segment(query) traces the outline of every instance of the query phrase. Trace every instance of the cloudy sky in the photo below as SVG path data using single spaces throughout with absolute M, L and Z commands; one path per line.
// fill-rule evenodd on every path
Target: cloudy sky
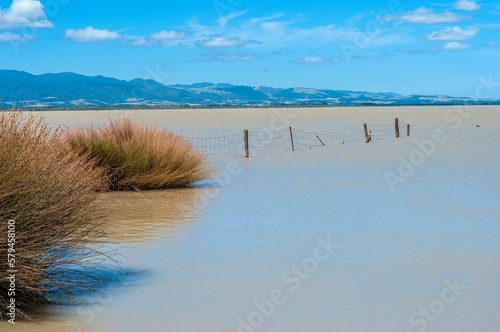
M 68 71 L 89 75 L 104 75 L 122 79 L 151 78 L 166 84 L 179 84 L 206 82 L 285 87 L 295 86 L 409 94 L 445 94 L 459 96 L 474 96 L 479 81 L 490 80 L 494 98 L 500 95 L 500 65 L 500 1 L 438 0 L 431 2 L 411 0 L 375 0 L 367 1 L 339 0 L 287 0 L 280 1 L 258 0 L 191 0 L 187 1 L 149 0 L 138 1 L 68 0 L 0 0 L 0 68 L 22 70 L 36 74 Z

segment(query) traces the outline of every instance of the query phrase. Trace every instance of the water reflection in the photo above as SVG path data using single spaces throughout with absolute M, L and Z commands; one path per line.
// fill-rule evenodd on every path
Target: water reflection
M 87 321 L 89 312 L 94 308 L 102 308 L 101 302 L 109 297 L 117 296 L 127 289 L 140 282 L 148 275 L 148 271 L 142 269 L 136 266 L 126 268 L 111 261 L 103 264 L 71 267 L 67 266 L 64 271 L 52 271 L 53 278 L 48 282 L 49 297 L 58 304 L 37 308 L 35 316 L 36 323 L 19 322 L 14 326 L 5 322 L 0 322 L 0 331 L 26 331 L 49 332 L 75 330 L 72 324 L 77 323 L 77 331 L 86 331 L 92 322 Z M 144 246 L 146 242 L 152 242 L 175 239 L 186 226 L 197 217 L 199 211 L 195 208 L 196 204 L 201 198 L 201 188 L 188 188 L 175 190 L 132 192 L 121 192 L 103 193 L 99 199 L 108 215 L 106 224 L 109 232 L 109 242 L 120 245 L 136 247 Z M 67 283 L 64 290 L 57 287 L 61 280 Z M 93 284 L 90 290 L 88 283 Z
M 187 224 L 195 219 L 199 211 L 195 208 L 196 202 L 201 198 L 201 192 L 199 188 L 187 188 L 183 189 L 156 191 L 130 192 L 118 192 L 106 193 L 102 195 L 101 200 L 106 211 L 109 215 L 108 220 L 109 237 L 111 242 L 126 243 L 139 243 L 162 238 L 167 239 L 174 239 L 178 234 Z

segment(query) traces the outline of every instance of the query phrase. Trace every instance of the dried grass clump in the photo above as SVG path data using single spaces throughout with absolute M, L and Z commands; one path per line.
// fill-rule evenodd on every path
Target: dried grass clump
M 68 144 L 72 150 L 82 155 L 87 155 L 96 160 L 99 166 L 106 168 L 112 190 L 152 190 L 184 187 L 201 180 L 207 179 L 211 175 L 212 171 L 204 154 L 194 149 L 188 141 L 183 138 L 168 131 L 146 125 L 142 123 L 135 123 L 128 119 L 112 120 L 107 126 L 69 129 L 66 134 Z
M 8 298 L 7 261 L 8 248 L 7 225 L 9 220 L 15 220 L 16 240 L 15 246 L 16 284 L 16 292 L 17 318 L 30 318 L 27 312 L 37 304 L 49 301 L 47 285 L 51 284 L 55 289 L 71 288 L 68 278 L 54 279 L 54 274 L 79 264 L 93 255 L 88 245 L 102 237 L 102 219 L 95 201 L 98 191 L 106 190 L 106 180 L 104 171 L 96 166 L 87 156 L 80 156 L 65 150 L 63 136 L 60 131 L 49 128 L 43 119 L 31 115 L 25 116 L 16 111 L 0 113 L 0 320 L 5 319 Z

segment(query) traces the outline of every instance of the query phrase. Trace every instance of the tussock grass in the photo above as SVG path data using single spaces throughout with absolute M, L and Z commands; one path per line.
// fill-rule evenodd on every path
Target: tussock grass
M 87 155 L 96 160 L 98 165 L 106 169 L 112 190 L 149 190 L 185 187 L 195 182 L 209 178 L 213 174 L 204 154 L 194 149 L 188 141 L 183 138 L 168 131 L 153 127 L 126 119 L 111 120 L 109 125 L 99 127 L 73 128 L 66 132 L 67 143 L 72 150 L 82 155 Z
M 61 131 L 51 129 L 43 120 L 32 115 L 24 116 L 18 111 L 0 112 L 0 319 L 5 320 L 9 283 L 6 278 L 9 268 L 7 264 L 8 249 L 7 224 L 10 219 L 15 220 L 16 240 L 15 246 L 16 284 L 15 296 L 17 308 L 17 318 L 29 318 L 30 308 L 39 303 L 50 301 L 48 297 L 47 285 L 52 281 L 52 287 L 59 289 L 70 288 L 70 280 L 56 277 L 68 267 L 82 264 L 96 253 L 87 246 L 103 236 L 102 227 L 103 221 L 101 211 L 96 205 L 97 191 L 107 190 L 106 178 L 103 170 L 99 168 L 86 156 L 81 156 L 64 149 L 65 142 Z

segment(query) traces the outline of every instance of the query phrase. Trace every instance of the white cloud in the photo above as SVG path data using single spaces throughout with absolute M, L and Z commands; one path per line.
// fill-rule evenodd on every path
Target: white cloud
M 206 53 L 201 55 L 197 58 L 194 60 L 201 61 L 206 61 L 210 62 L 215 61 L 250 61 L 255 59 L 255 56 L 250 54 L 245 53 L 225 52 L 209 52 L 211 53 Z
M 455 3 L 454 8 L 456 9 L 470 11 L 475 11 L 480 9 L 482 7 L 481 6 L 477 4 L 475 0 L 459 0 Z
M 467 40 L 473 38 L 479 32 L 479 28 L 474 26 L 464 29 L 458 27 L 454 27 L 446 28 L 442 30 L 433 32 L 427 36 L 427 40 L 434 41 L 438 41 L 461 40 Z
M 18 34 L 14 34 L 7 32 L 3 33 L 0 33 L 0 42 L 11 42 L 25 40 L 26 38 Z
M 284 14 L 277 14 L 266 17 L 255 17 L 246 19 L 242 22 L 235 22 L 230 19 L 224 27 L 220 23 L 215 25 L 207 25 L 201 24 L 194 20 L 189 21 L 184 28 L 186 32 L 186 38 L 182 41 L 182 45 L 209 48 L 239 47 L 254 48 L 284 48 L 297 45 L 312 47 L 320 47 L 337 43 L 344 43 L 348 47 L 365 49 L 396 45 L 412 40 L 412 30 L 408 27 L 396 30 L 390 28 L 384 29 L 368 34 L 358 25 L 312 25 L 305 27 L 298 23 L 303 22 L 304 18 L 297 16 L 288 19 Z
M 122 38 L 118 32 L 112 31 L 105 29 L 96 29 L 91 26 L 83 29 L 70 29 L 66 30 L 65 37 L 66 39 L 70 39 L 79 42 L 98 42 L 112 40 L 117 40 Z
M 259 23 L 257 27 L 245 29 L 238 34 L 247 39 L 260 41 L 262 44 L 270 46 L 285 45 L 293 45 L 298 43 L 302 43 L 317 46 L 327 45 L 335 42 L 353 40 L 357 37 L 358 31 L 354 29 L 337 27 L 333 25 L 326 25 L 307 28 L 295 27 L 293 23 L 280 21 L 269 21 Z
M 500 23 L 485 23 L 483 24 L 479 24 L 478 26 L 484 29 L 499 29 L 500 27 Z
M 285 15 L 281 13 L 280 13 L 269 16 L 256 18 L 253 18 L 248 21 L 248 25 L 250 26 L 254 26 L 260 24 L 264 22 L 276 20 L 276 19 L 281 18 Z
M 275 20 L 283 15 L 281 14 L 277 14 L 269 17 L 251 18 L 240 25 L 234 25 L 228 24 L 228 27 L 200 25 L 195 21 L 190 21 L 186 29 L 190 30 L 190 38 L 186 41 L 185 45 L 196 45 L 202 47 L 218 47 L 245 46 L 254 47 L 258 46 L 279 47 L 285 47 L 285 45 L 300 43 L 305 43 L 317 46 L 328 44 L 337 41 L 348 40 L 351 36 L 354 40 L 354 29 L 338 28 L 332 25 L 303 28 L 294 26 L 297 21 Z
M 229 21 L 245 14 L 247 12 L 243 11 L 241 12 L 235 12 L 230 14 L 226 16 L 223 16 L 219 18 L 219 24 L 220 26 L 225 27 Z
M 136 46 L 148 46 L 153 45 L 145 38 L 137 38 L 139 39 L 135 39 L 131 44 L 131 45 Z
M 198 46 L 202 47 L 213 48 L 232 47 L 241 46 L 247 43 L 247 42 L 239 38 L 233 38 L 229 39 L 222 37 L 213 37 L 213 38 L 206 40 L 198 42 Z
M 303 58 L 302 58 L 296 61 L 298 62 L 306 64 L 322 64 L 326 62 L 326 59 L 322 58 L 323 57 L 311 56 L 307 56 Z
M 13 0 L 13 1 L 10 7 L 5 9 L 0 9 L 0 28 L 7 28 L 5 29 L 14 28 L 26 27 L 41 28 L 48 28 L 53 27 L 52 23 L 46 19 L 44 8 L 39 0 Z
M 384 16 L 383 19 L 387 21 L 392 21 L 399 20 L 411 23 L 424 24 L 440 23 L 460 21 L 462 17 L 449 11 L 441 13 L 436 13 L 435 9 L 429 9 L 424 7 L 420 7 L 420 8 L 404 13 L 393 15 Z
M 397 52 L 410 55 L 427 54 L 438 53 L 436 52 L 440 51 L 440 48 L 433 47 L 431 48 L 423 48 L 419 49 L 411 48 L 402 48 L 397 50 Z
M 353 55 L 352 58 L 365 59 L 380 59 L 381 57 L 381 56 L 374 54 L 359 54 L 357 55 Z
M 185 33 L 181 32 L 173 31 L 164 31 L 166 30 L 151 34 L 150 37 L 151 38 L 155 40 L 162 41 L 167 41 L 185 39 L 186 37 Z
M 445 50 L 461 50 L 470 48 L 470 45 L 457 42 L 450 42 L 446 44 L 445 44 L 443 48 Z
M 316 65 L 330 63 L 340 63 L 341 61 L 337 58 L 327 58 L 316 56 L 307 56 L 296 60 L 296 62 L 301 64 Z

